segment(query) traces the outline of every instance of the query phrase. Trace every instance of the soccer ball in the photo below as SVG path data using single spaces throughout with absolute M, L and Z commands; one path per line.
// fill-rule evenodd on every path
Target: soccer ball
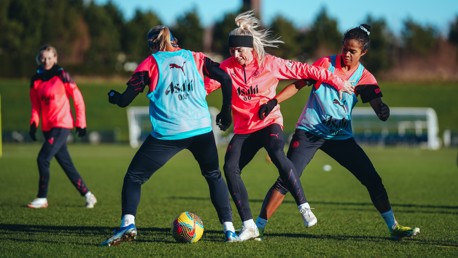
M 328 164 L 326 164 L 323 166 L 323 170 L 326 172 L 328 172 L 332 170 L 332 166 Z
M 199 216 L 191 212 L 187 211 L 183 212 L 174 219 L 172 223 L 172 235 L 177 242 L 190 243 L 194 243 L 200 240 L 203 234 L 204 230 L 204 226 L 202 221 Z

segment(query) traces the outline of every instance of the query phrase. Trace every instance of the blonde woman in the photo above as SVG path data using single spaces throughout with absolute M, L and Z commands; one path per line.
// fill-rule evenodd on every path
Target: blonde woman
M 235 20 L 237 27 L 229 33 L 228 43 L 231 56 L 222 62 L 220 67 L 230 75 L 232 80 L 232 112 L 234 120 L 234 135 L 227 148 L 225 158 L 224 171 L 229 190 L 243 223 L 242 230 L 239 235 L 242 241 L 259 237 L 259 232 L 253 219 L 248 200 L 248 193 L 241 177 L 241 171 L 261 148 L 265 148 L 295 200 L 306 227 L 311 227 L 317 223 L 317 219 L 312 212 L 304 194 L 301 183 L 290 160 L 288 160 L 284 152 L 285 137 L 283 130 L 283 121 L 279 106 L 274 98 L 276 94 L 276 89 L 280 80 L 298 79 L 311 79 L 325 81 L 336 88 L 340 94 L 353 92 L 350 84 L 324 69 L 314 67 L 307 64 L 283 59 L 266 53 L 265 47 L 274 47 L 283 42 L 278 39 L 271 38 L 269 30 L 260 29 L 259 20 L 254 16 L 253 11 L 248 11 L 237 16 Z M 265 109 L 257 112 L 264 103 L 268 106 L 270 112 Z M 258 118 L 258 112 L 262 118 Z
M 48 208 L 48 202 L 47 198 L 50 175 L 50 162 L 54 156 L 72 183 L 81 195 L 85 197 L 87 208 L 93 208 L 97 201 L 95 197 L 88 189 L 81 176 L 75 167 L 67 148 L 67 139 L 75 125 L 78 137 L 83 137 L 86 133 L 86 126 L 85 105 L 82 94 L 76 84 L 65 70 L 57 64 L 58 56 L 57 51 L 53 46 L 45 45 L 39 49 L 36 59 L 38 66 L 36 74 L 32 77 L 30 91 L 30 97 L 32 109 L 29 134 L 32 140 L 36 141 L 36 132 L 41 119 L 41 127 L 45 140 L 39 152 L 37 159 L 39 174 L 39 179 L 38 192 L 36 198 L 28 204 L 28 208 Z M 71 97 L 75 106 L 76 120 L 73 119 L 69 97 Z
M 147 35 L 148 43 L 153 53 L 141 62 L 127 84 L 127 88 L 122 94 L 113 90 L 109 91 L 109 102 L 122 107 L 126 106 L 141 92 L 148 86 L 147 97 L 149 101 L 150 120 L 152 125 L 152 130 L 133 158 L 128 168 L 124 179 L 122 191 L 122 215 L 120 228 L 115 231 L 113 236 L 103 242 L 101 246 L 110 246 L 135 239 L 137 235 L 137 229 L 135 225 L 136 214 L 140 199 L 142 185 L 169 160 L 181 150 L 188 149 L 194 156 L 209 187 L 211 199 L 223 228 L 226 242 L 234 242 L 238 240 L 232 221 L 232 215 L 227 186 L 222 177 L 219 165 L 218 154 L 211 124 L 211 118 L 206 100 L 207 90 L 204 85 L 204 76 L 217 80 L 222 84 L 223 98 L 222 111 L 217 116 L 216 120 L 222 130 L 226 130 L 230 125 L 232 121 L 230 110 L 232 84 L 228 75 L 219 68 L 217 64 L 200 52 L 194 52 L 179 48 L 168 27 L 162 25 L 158 25 L 150 29 Z

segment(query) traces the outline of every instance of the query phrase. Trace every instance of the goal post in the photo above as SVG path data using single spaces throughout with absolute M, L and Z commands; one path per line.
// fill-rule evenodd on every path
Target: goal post
M 129 133 L 129 143 L 132 148 L 137 148 L 146 138 L 148 134 L 151 130 L 151 124 L 149 121 L 149 112 L 148 107 L 128 107 L 127 110 L 128 125 Z
M 441 142 L 438 136 L 439 131 L 437 115 L 434 109 L 426 107 L 394 107 L 390 108 L 390 118 L 384 122 L 378 119 L 372 108 L 366 107 L 359 107 L 352 110 L 352 126 L 355 139 L 360 143 L 367 144 L 375 144 L 383 146 L 419 146 L 434 150 L 441 148 Z M 149 118 L 149 107 L 145 106 L 138 106 L 136 107 L 128 107 L 127 110 L 129 134 L 129 142 L 131 147 L 136 148 L 144 141 L 151 131 L 151 124 Z M 220 111 L 214 107 L 209 107 L 212 118 L 212 126 L 216 144 L 227 143 L 227 138 L 215 123 L 216 116 Z
M 433 108 L 425 107 L 394 107 L 390 108 L 390 116 L 388 120 L 383 122 L 378 119 L 372 108 L 364 108 L 355 108 L 352 113 L 352 125 L 355 138 L 358 142 L 385 145 L 419 145 L 435 151 L 441 147 L 441 142 L 438 136 L 439 132 L 437 114 Z
M 136 148 L 141 145 L 146 138 L 151 132 L 151 124 L 149 116 L 149 107 L 145 106 L 134 106 L 127 108 L 128 125 L 129 133 L 129 143 L 132 148 Z M 224 141 L 223 137 L 223 133 L 216 124 L 216 116 L 219 112 L 218 108 L 213 107 L 209 107 L 209 110 L 212 117 L 212 127 L 215 139 L 217 145 Z

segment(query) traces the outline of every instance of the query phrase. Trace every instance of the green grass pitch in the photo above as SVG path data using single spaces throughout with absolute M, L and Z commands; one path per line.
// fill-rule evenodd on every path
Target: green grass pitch
M 289 196 L 268 224 L 265 241 L 261 242 L 224 243 L 222 229 L 210 201 L 207 186 L 191 154 L 186 151 L 181 152 L 155 174 L 142 188 L 142 197 L 137 216 L 138 240 L 115 247 L 105 248 L 97 246 L 120 224 L 120 192 L 125 171 L 136 150 L 124 145 L 98 145 L 70 144 L 69 148 L 76 165 L 90 189 L 97 197 L 99 202 L 93 210 L 84 208 L 84 198 L 80 197 L 56 162 L 52 161 L 48 208 L 36 210 L 26 208 L 26 204 L 35 197 L 38 181 L 36 158 L 41 144 L 7 144 L 3 146 L 3 156 L 0 160 L 0 185 L 2 192 L 0 196 L 0 257 L 230 257 L 458 257 L 458 173 L 456 149 L 443 149 L 436 152 L 417 148 L 392 148 L 364 147 L 381 176 L 388 191 L 396 217 L 401 224 L 421 227 L 420 236 L 398 242 L 389 239 L 386 226 L 372 205 L 365 189 L 350 174 L 322 152 L 318 152 L 301 179 L 307 196 L 318 218 L 318 224 L 311 228 L 305 228 L 291 196 Z M 264 150 L 259 152 L 242 174 L 249 193 L 253 216 L 257 216 L 265 193 L 278 175 L 273 165 L 267 162 Z M 175 242 L 169 230 L 173 217 L 186 210 L 194 212 L 202 218 L 205 228 L 205 236 L 196 244 L 180 244 Z M 233 205 L 235 228 L 241 228 L 240 219 Z M 323 170 L 325 163 L 333 167 L 328 173 Z M 220 151 L 221 167 L 224 151 L 223 147 Z

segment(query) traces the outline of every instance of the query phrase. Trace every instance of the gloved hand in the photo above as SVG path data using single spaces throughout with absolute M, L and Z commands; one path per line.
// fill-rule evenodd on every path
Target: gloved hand
M 111 104 L 117 104 L 121 95 L 120 93 L 114 90 L 110 90 L 108 93 L 109 99 L 108 99 Z
M 313 79 L 304 79 L 305 85 L 308 86 L 313 86 L 317 81 Z
M 277 104 L 278 102 L 276 98 L 269 100 L 268 102 L 260 106 L 258 113 L 258 115 L 261 120 L 268 116 L 269 114 L 272 110 Z
M 76 131 L 78 136 L 81 137 L 85 136 L 87 132 L 86 128 L 76 127 Z
M 36 138 L 37 125 L 34 123 L 33 122 L 30 126 L 29 133 L 30 136 L 33 141 L 34 141 L 38 140 Z
M 230 106 L 228 107 L 223 106 L 220 113 L 216 116 L 216 123 L 222 131 L 223 131 L 227 130 L 230 126 L 232 122 L 231 108 Z
M 389 118 L 390 114 L 390 110 L 388 106 L 384 102 L 380 103 L 380 109 L 377 115 L 380 120 L 385 121 Z

